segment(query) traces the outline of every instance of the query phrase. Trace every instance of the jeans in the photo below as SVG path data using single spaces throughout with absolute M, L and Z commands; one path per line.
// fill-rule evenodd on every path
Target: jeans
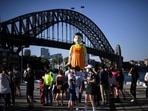
M 50 103 L 52 106 L 52 98 L 53 100 L 52 93 L 52 88 L 48 89 L 49 87 L 49 85 L 45 85 L 44 87 L 45 99 L 45 103 L 48 104 L 49 102 L 49 96 L 50 98 Z
M 8 94 L 1 94 L 1 95 L 4 100 L 4 107 L 3 105 L 4 111 L 8 110 L 7 109 L 7 108 L 10 104 L 10 93 L 6 93 Z
M 132 93 L 133 98 L 136 98 L 136 86 L 137 86 L 136 82 L 132 82 L 131 84 L 130 91 L 131 95 Z
M 101 95 L 102 103 L 107 103 L 109 100 L 109 87 L 105 85 L 102 85 L 101 83 L 100 87 L 100 91 Z M 105 96 L 106 94 L 106 98 Z

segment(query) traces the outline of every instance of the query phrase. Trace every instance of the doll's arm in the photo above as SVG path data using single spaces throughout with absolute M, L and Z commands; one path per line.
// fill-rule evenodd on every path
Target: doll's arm
M 72 49 L 73 46 L 71 46 L 69 51 L 68 62 L 66 65 L 67 66 L 71 64 L 71 61 Z
M 84 52 L 85 64 L 86 66 L 88 63 L 88 59 L 87 50 L 85 46 L 83 45 Z

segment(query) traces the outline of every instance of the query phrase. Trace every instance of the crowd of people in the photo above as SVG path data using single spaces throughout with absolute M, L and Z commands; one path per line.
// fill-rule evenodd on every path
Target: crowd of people
M 96 106 L 103 104 L 109 104 L 111 100 L 115 100 L 120 101 L 119 93 L 121 92 L 124 99 L 126 99 L 123 88 L 124 78 L 123 69 L 121 68 L 117 69 L 115 66 L 107 67 L 105 65 L 97 66 L 93 66 L 88 63 L 88 57 L 87 50 L 85 46 L 85 42 L 83 42 L 83 34 L 77 32 L 74 36 L 74 44 L 70 48 L 68 57 L 68 61 L 66 65 L 66 69 L 62 68 L 52 70 L 49 64 L 44 64 L 44 75 L 40 79 L 39 89 L 40 91 L 39 96 L 40 94 L 40 103 L 46 106 L 52 106 L 55 101 L 57 106 L 64 106 L 64 100 L 66 99 L 68 100 L 67 107 L 69 111 L 73 111 L 74 109 L 79 110 L 79 103 L 81 103 L 83 92 L 84 94 L 84 98 L 85 102 L 84 107 L 84 111 L 87 111 L 89 103 L 92 107 L 92 111 L 96 111 Z M 21 96 L 21 92 L 20 85 L 22 77 L 25 82 L 26 80 L 26 98 L 29 108 L 34 108 L 34 76 L 35 78 L 34 72 L 30 64 L 28 63 L 22 75 L 15 66 L 11 67 L 6 67 L 0 66 L 0 96 L 4 101 L 4 111 L 7 111 L 8 106 L 15 105 L 15 96 Z M 136 101 L 136 91 L 137 81 L 139 77 L 138 71 L 137 71 L 136 67 L 132 67 L 127 75 L 131 76 L 131 85 L 130 90 L 132 97 L 131 102 Z M 147 85 L 148 85 L 148 73 L 146 73 L 144 80 Z M 146 98 L 148 98 L 148 86 L 147 86 L 146 91 Z
M 54 101 L 55 102 L 57 106 L 63 106 L 67 107 L 69 111 L 78 110 L 79 110 L 79 105 L 82 101 L 81 102 L 83 93 L 84 95 L 84 111 L 87 111 L 88 106 L 90 103 L 92 107 L 92 111 L 96 111 L 96 106 L 104 104 L 109 104 L 111 98 L 112 99 L 120 100 L 120 91 L 123 96 L 124 99 L 126 99 L 123 88 L 124 82 L 123 68 L 117 69 L 114 67 L 109 68 L 104 65 L 96 67 L 91 66 L 93 65 L 88 65 L 83 69 L 82 70 L 79 66 L 73 67 L 72 68 L 69 64 L 65 70 L 61 68 L 52 70 L 49 65 L 45 65 L 44 68 L 45 73 L 44 74 L 40 79 L 39 89 L 40 91 L 40 103 L 44 105 L 45 106 L 52 106 Z M 20 82 L 21 84 L 20 74 L 16 67 L 8 67 L 8 68 L 0 66 L 0 92 L 1 96 L 4 100 L 4 111 L 7 111 L 8 106 L 13 105 L 15 105 L 15 97 L 17 96 L 21 96 Z M 26 82 L 26 98 L 28 105 L 29 109 L 34 107 L 34 75 L 33 70 L 30 65 L 31 64 L 27 64 L 27 66 L 25 70 L 24 71 L 23 77 Z M 130 91 L 132 96 L 131 101 L 132 102 L 136 101 L 136 88 L 137 84 L 136 84 L 139 77 L 138 71 L 137 71 L 135 67 L 132 67 L 128 73 L 129 76 L 131 76 L 131 84 Z M 146 84 L 148 83 L 148 74 L 147 72 L 144 79 Z M 148 86 L 146 89 L 146 98 L 148 98 Z M 65 103 L 66 98 L 68 101 L 68 103 Z
M 57 106 L 61 105 L 61 106 L 65 105 L 63 101 L 68 98 L 67 108 L 68 106 L 69 111 L 73 111 L 75 106 L 75 110 L 79 110 L 79 103 L 81 103 L 82 95 L 84 92 L 85 103 L 84 107 L 84 111 L 87 111 L 88 104 L 91 103 L 91 104 L 93 111 L 96 111 L 96 105 L 107 104 L 109 104 L 110 99 L 115 98 L 119 99 L 119 92 L 121 91 L 122 94 L 125 100 L 125 97 L 123 89 L 124 77 L 123 73 L 123 69 L 118 70 L 114 67 L 108 68 L 103 65 L 100 67 L 94 67 L 91 65 L 87 65 L 84 70 L 79 67 L 80 66 L 72 67 L 69 64 L 66 68 L 66 72 L 65 70 L 61 68 L 59 69 L 53 70 L 52 71 L 48 65 L 44 65 L 45 74 L 40 80 L 40 86 L 39 84 L 40 92 L 40 103 L 46 106 L 50 106 L 53 105 L 53 101 L 55 101 Z
M 0 98 L 3 98 L 4 102 L 3 107 L 4 105 L 3 111 L 7 111 L 8 107 L 8 106 L 13 105 L 15 105 L 15 97 L 17 96 L 21 96 L 21 91 L 20 87 L 21 79 L 20 73 L 17 68 L 18 67 L 12 66 L 14 67 L 8 66 L 10 67 L 3 67 L 1 64 L 0 67 Z
M 91 104 L 92 108 L 93 111 L 96 111 L 96 106 L 107 104 L 109 104 L 110 100 L 115 100 L 120 101 L 120 95 L 122 95 L 124 100 L 125 99 L 126 99 L 124 92 L 124 77 L 123 70 L 125 69 L 121 68 L 117 69 L 113 66 L 109 68 L 104 65 L 96 67 L 91 66 L 93 65 L 88 65 L 83 69 L 82 70 L 79 66 L 73 67 L 72 68 L 69 64 L 65 72 L 62 68 L 54 70 L 54 71 L 49 68 L 48 73 L 50 75 L 48 80 L 50 81 L 48 87 L 48 93 L 50 96 L 50 104 L 49 103 L 47 96 L 46 98 L 46 93 L 43 92 L 47 90 L 47 89 L 45 84 L 47 79 L 45 79 L 46 75 L 41 78 L 40 86 L 40 94 L 45 96 L 41 96 L 41 102 L 44 106 L 45 105 L 53 105 L 53 99 L 55 101 L 57 106 L 61 105 L 62 107 L 64 104 L 64 94 L 67 100 L 68 98 L 67 108 L 68 106 L 69 111 L 73 111 L 74 109 L 79 110 L 79 103 L 81 103 L 82 95 L 83 93 L 84 95 L 84 111 L 87 111 L 88 104 Z M 131 85 L 130 90 L 132 97 L 130 102 L 132 102 L 136 101 L 136 91 L 137 81 L 139 77 L 138 70 L 137 72 L 136 67 L 132 67 L 128 73 L 129 76 L 131 76 Z

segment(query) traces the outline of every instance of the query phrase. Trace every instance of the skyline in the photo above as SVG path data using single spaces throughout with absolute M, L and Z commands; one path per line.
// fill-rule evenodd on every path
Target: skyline
M 114 50 L 115 50 L 116 45 L 119 44 L 121 48 L 121 52 L 123 57 L 124 57 L 124 61 L 135 60 L 143 60 L 147 58 L 148 58 L 148 50 L 147 46 L 148 38 L 148 1 L 146 0 L 94 0 L 93 2 L 90 0 L 57 0 L 46 0 L 42 1 L 30 0 L 29 2 L 25 1 L 13 0 L 14 1 L 8 0 L 1 0 L 0 3 L 0 20 L 1 22 L 29 13 L 39 11 L 55 9 L 70 9 L 74 6 L 74 10 L 79 12 L 83 14 L 92 20 L 101 30 L 104 34 Z M 61 52 L 64 56 L 68 55 L 68 50 L 55 49 L 57 50 L 53 49 L 54 48 L 49 48 L 50 53 L 53 54 L 57 52 Z M 34 55 L 40 56 L 40 48 L 42 47 L 31 46 L 31 50 L 33 56 Z M 82 6 L 86 7 L 82 9 L 81 6 Z

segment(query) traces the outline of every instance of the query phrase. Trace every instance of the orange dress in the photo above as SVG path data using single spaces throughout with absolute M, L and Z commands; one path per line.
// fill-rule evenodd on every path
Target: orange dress
M 84 45 L 78 44 L 74 44 L 76 45 L 72 45 L 70 49 L 70 58 L 69 59 L 71 60 L 69 60 L 72 67 L 74 67 L 79 66 L 82 70 L 86 65 L 86 59 L 85 61 L 86 57 L 85 58 L 87 51 L 86 52 L 86 47 Z

